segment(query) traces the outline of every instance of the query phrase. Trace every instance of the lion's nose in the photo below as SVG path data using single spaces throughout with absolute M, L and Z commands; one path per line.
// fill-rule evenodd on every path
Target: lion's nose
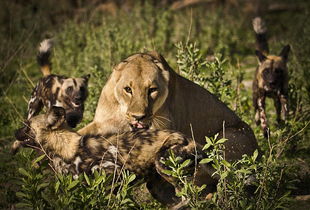
M 143 119 L 147 116 L 145 114 L 142 114 L 138 115 L 132 115 L 133 118 L 136 118 L 134 119 L 138 121 Z

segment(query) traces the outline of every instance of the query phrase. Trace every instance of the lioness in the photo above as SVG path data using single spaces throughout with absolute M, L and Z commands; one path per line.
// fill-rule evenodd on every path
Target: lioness
M 251 154 L 257 147 L 257 143 L 254 135 L 250 127 L 239 118 L 235 113 L 208 91 L 174 72 L 163 57 L 156 52 L 150 52 L 148 53 L 140 53 L 130 56 L 115 67 L 108 81 L 101 92 L 94 119 L 90 124 L 78 131 L 81 135 L 92 134 L 99 134 L 104 135 L 143 128 L 168 129 L 176 130 L 181 132 L 188 136 L 191 136 L 191 127 L 196 141 L 201 144 L 205 144 L 205 136 L 212 136 L 218 133 L 230 140 L 226 142 L 226 156 L 227 160 L 240 158 L 244 154 Z
M 97 134 L 106 135 L 144 128 L 159 129 L 170 129 L 179 131 L 187 136 L 191 136 L 191 125 L 193 132 L 193 136 L 196 141 L 201 144 L 205 144 L 205 136 L 213 136 L 217 133 L 229 139 L 225 143 L 225 156 L 227 160 L 235 160 L 241 158 L 243 154 L 251 154 L 258 148 L 256 139 L 251 128 L 245 123 L 231 110 L 226 105 L 205 89 L 175 73 L 162 56 L 156 52 L 134 54 L 129 57 L 116 66 L 101 93 L 98 103 L 94 119 L 91 123 L 78 131 L 81 135 L 92 134 Z M 164 203 L 171 203 L 171 195 L 174 195 L 174 188 L 159 176 L 155 176 L 148 186 L 155 198 Z M 211 179 L 210 173 L 205 173 L 204 176 Z

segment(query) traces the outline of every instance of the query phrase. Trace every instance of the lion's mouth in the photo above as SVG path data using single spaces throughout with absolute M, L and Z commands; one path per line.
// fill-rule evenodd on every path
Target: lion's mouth
M 142 129 L 146 129 L 150 127 L 146 124 L 140 121 L 132 121 L 130 124 L 130 125 L 133 130 Z

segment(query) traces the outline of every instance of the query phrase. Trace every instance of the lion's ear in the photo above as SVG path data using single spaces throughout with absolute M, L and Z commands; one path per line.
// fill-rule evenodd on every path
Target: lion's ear
M 160 54 L 156 51 L 151 51 L 146 53 L 155 59 L 155 64 L 159 63 L 163 64 L 160 66 L 158 66 L 162 69 L 167 71 L 171 69 L 171 68 L 167 62 L 161 54 Z M 156 62 L 157 61 L 159 62 Z
M 53 106 L 47 114 L 46 116 L 46 120 L 47 126 L 53 129 L 57 129 L 58 127 L 62 125 L 65 120 L 65 109 L 61 107 L 59 107 Z
M 161 61 L 162 58 L 163 60 L 163 57 L 156 51 L 150 51 L 146 53 L 148 54 L 154 58 Z

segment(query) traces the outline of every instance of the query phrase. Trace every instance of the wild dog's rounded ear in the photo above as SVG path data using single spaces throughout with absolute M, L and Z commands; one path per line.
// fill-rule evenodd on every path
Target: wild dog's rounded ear
M 280 55 L 286 62 L 288 59 L 288 55 L 290 51 L 290 45 L 287 45 L 283 47 L 281 51 Z
M 267 58 L 261 51 L 257 50 L 256 49 L 255 53 L 260 63 L 261 63 L 267 59 Z
M 87 83 L 91 75 L 89 74 L 86 75 L 81 78 L 84 78 Z
M 65 120 L 66 115 L 65 110 L 65 109 L 61 107 L 53 106 L 47 114 L 47 118 L 46 120 L 48 127 L 53 128 L 51 129 L 56 129 L 61 125 L 62 125 Z
M 20 141 L 24 141 L 28 139 L 29 139 L 29 135 L 28 133 L 30 129 L 29 126 L 28 127 L 27 125 L 23 127 L 16 130 L 15 133 L 15 138 Z

